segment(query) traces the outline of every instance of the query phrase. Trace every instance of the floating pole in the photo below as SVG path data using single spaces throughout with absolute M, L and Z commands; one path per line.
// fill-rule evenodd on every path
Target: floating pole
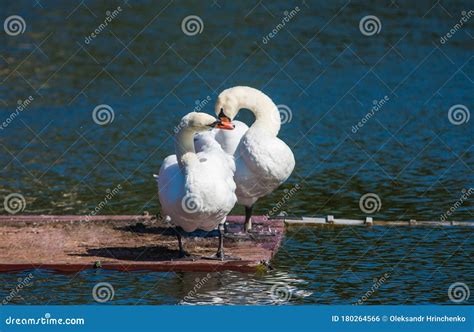
M 407 226 L 440 227 L 452 226 L 459 227 L 474 227 L 474 221 L 438 221 L 418 221 L 414 219 L 406 220 L 388 221 L 378 220 L 374 220 L 373 217 L 366 217 L 365 220 L 353 219 L 340 219 L 336 218 L 332 215 L 329 215 L 323 218 L 319 217 L 301 217 L 289 216 L 285 217 L 284 221 L 287 226 L 295 225 L 296 226 L 328 226 L 332 225 L 337 226 L 388 226 Z

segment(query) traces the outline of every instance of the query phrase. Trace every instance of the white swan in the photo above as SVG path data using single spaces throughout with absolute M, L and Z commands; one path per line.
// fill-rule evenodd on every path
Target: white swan
M 197 133 L 209 130 L 214 127 L 222 129 L 234 129 L 229 123 L 223 124 L 208 114 L 192 112 L 183 117 L 177 127 L 178 131 L 175 137 L 175 143 L 176 155 L 169 155 L 164 161 L 160 169 L 157 181 L 160 201 L 164 216 L 169 217 L 174 225 L 181 227 L 184 231 L 189 232 L 199 229 L 210 231 L 214 229 L 219 225 L 219 248 L 216 255 L 219 259 L 224 259 L 223 240 L 223 224 L 227 215 L 236 203 L 235 191 L 236 187 L 233 177 L 235 169 L 233 158 L 224 152 L 218 143 L 214 140 L 201 141 L 200 152 L 196 154 L 192 137 Z M 187 255 L 183 248 L 180 231 L 177 232 L 180 254 L 180 258 Z
M 295 166 L 294 156 L 290 148 L 281 140 L 277 137 L 281 123 L 278 108 L 268 96 L 256 89 L 244 86 L 238 86 L 222 91 L 216 101 L 215 111 L 222 123 L 229 125 L 242 107 L 253 112 L 255 120 L 250 128 L 238 121 L 233 121 L 237 129 L 233 131 L 222 131 L 215 133 L 215 139 L 220 143 L 224 150 L 234 156 L 236 167 L 234 178 L 237 187 L 236 192 L 238 203 L 245 206 L 245 220 L 244 229 L 247 233 L 251 228 L 251 218 L 253 206 L 258 199 L 269 194 L 288 179 Z

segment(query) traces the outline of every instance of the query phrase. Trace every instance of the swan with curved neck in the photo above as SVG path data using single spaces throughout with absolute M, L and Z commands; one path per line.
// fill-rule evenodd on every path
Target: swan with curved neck
M 223 147 L 226 152 L 231 154 L 235 157 L 236 170 L 234 177 L 237 187 L 236 192 L 238 203 L 245 206 L 245 231 L 249 231 L 251 227 L 251 217 L 253 206 L 258 199 L 269 194 L 288 179 L 294 169 L 295 161 L 291 149 L 277 137 L 281 126 L 280 115 L 277 107 L 269 97 L 259 90 L 244 86 L 238 86 L 224 90 L 218 97 L 215 106 L 215 112 L 223 124 L 235 123 L 237 130 L 230 132 L 222 132 L 216 133 L 216 139 Z M 248 109 L 255 115 L 255 120 L 250 128 L 237 121 L 232 121 L 242 108 Z
M 255 120 L 251 127 L 268 132 L 271 135 L 277 136 L 281 126 L 280 119 L 280 115 L 277 107 L 269 97 L 259 90 L 250 87 L 242 86 L 238 86 L 224 90 L 218 97 L 215 108 L 216 113 L 224 123 L 233 120 L 240 110 L 241 109 L 248 109 L 254 114 Z
M 233 177 L 235 166 L 231 157 L 225 153 L 217 142 L 209 142 L 203 145 L 201 151 L 196 154 L 193 140 L 196 133 L 207 131 L 213 128 L 226 129 L 233 129 L 232 124 L 224 123 L 207 114 L 192 112 L 183 117 L 178 127 L 178 131 L 175 137 L 175 146 L 176 154 L 168 156 L 164 161 L 159 171 L 158 182 L 159 200 L 165 217 L 170 220 L 176 227 L 179 247 L 180 257 L 188 255 L 183 248 L 180 229 L 189 232 L 199 229 L 210 231 L 219 226 L 219 248 L 215 257 L 224 260 L 223 237 L 223 225 L 227 215 L 236 203 L 235 184 Z

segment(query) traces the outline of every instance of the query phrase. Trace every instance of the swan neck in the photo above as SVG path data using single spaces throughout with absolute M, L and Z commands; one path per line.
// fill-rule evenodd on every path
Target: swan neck
M 266 95 L 260 91 L 252 88 L 243 89 L 238 97 L 239 101 L 239 108 L 245 108 L 250 110 L 255 115 L 255 120 L 251 127 L 252 128 L 258 128 L 258 130 L 263 130 L 274 136 L 278 134 L 281 125 L 280 116 L 278 109 L 274 102 Z
M 183 156 L 189 153 L 195 155 L 194 140 L 194 136 L 195 132 L 187 128 L 182 128 L 175 136 L 175 150 L 178 162 L 181 167 L 183 167 Z

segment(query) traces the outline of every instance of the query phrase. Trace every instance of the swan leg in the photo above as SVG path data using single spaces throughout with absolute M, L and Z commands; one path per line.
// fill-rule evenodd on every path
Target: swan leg
M 218 226 L 219 234 L 219 244 L 217 252 L 213 255 L 208 257 L 203 257 L 203 259 L 219 260 L 223 261 L 240 260 L 240 258 L 238 257 L 229 256 L 225 255 L 224 250 L 224 224 L 222 223 Z
M 222 224 L 221 223 L 218 227 L 219 231 L 219 246 L 216 255 L 217 258 L 223 261 L 225 257 L 224 250 L 224 225 Z
M 252 214 L 253 206 L 252 204 L 250 207 L 245 206 L 245 218 L 244 229 L 245 233 L 249 232 L 252 228 L 252 222 L 251 218 Z
M 191 255 L 186 251 L 185 252 L 184 247 L 183 245 L 181 232 L 177 229 L 175 227 L 174 231 L 175 230 L 177 236 L 179 248 L 179 258 L 187 257 Z

